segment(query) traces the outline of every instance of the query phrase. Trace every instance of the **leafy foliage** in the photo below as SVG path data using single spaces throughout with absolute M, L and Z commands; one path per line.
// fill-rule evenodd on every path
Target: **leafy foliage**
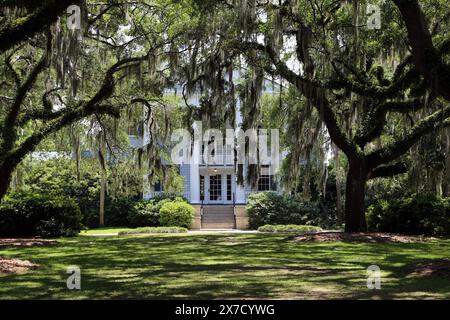
M 376 231 L 391 232 L 409 234 L 419 234 L 441 236 L 446 236 L 450 235 L 450 198 L 441 198 L 433 196 L 426 196 L 415 194 L 394 200 L 389 201 L 380 199 L 374 204 L 368 207 L 367 212 L 367 217 L 369 229 Z
M 298 225 L 291 224 L 287 225 L 265 225 L 258 228 L 258 231 L 262 232 L 277 233 L 293 233 L 297 234 L 314 233 L 322 231 L 323 230 L 319 227 L 314 226 Z
M 61 196 L 50 195 L 46 195 L 38 193 L 17 193 L 7 196 L 0 206 L 0 237 L 23 237 L 36 236 L 49 237 L 72 236 L 77 235 L 82 228 L 82 216 L 77 203 L 73 199 Z
M 186 228 L 178 227 L 144 227 L 140 228 L 137 228 L 133 230 L 131 230 L 123 231 L 119 232 L 119 236 L 122 235 L 144 234 L 165 233 L 186 233 L 188 230 Z
M 148 200 L 141 200 L 134 204 L 134 208 L 130 212 L 127 218 L 128 220 L 128 226 L 133 228 L 138 227 L 155 227 L 160 225 L 159 218 L 159 213 L 161 208 L 165 203 L 170 202 L 185 202 L 186 200 L 175 193 L 162 193 Z
M 195 213 L 195 210 L 190 204 L 181 202 L 168 202 L 163 204 L 160 210 L 160 215 L 159 219 L 161 226 L 173 226 L 186 228 L 190 228 L 192 224 Z
M 335 219 L 329 219 L 335 214 L 334 210 L 330 210 L 320 201 L 316 201 L 304 202 L 298 197 L 286 194 L 281 194 L 274 192 L 260 192 L 249 196 L 246 209 L 249 217 L 249 228 L 256 229 L 261 226 L 269 224 L 282 225 L 294 224 L 299 225 L 317 225 L 329 228 L 335 224 Z M 334 220 L 334 223 L 330 223 L 330 220 Z

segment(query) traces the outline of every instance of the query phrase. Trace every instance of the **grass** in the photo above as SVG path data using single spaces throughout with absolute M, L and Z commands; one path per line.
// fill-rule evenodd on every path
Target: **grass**
M 118 236 L 137 234 L 144 234 L 165 233 L 187 233 L 188 229 L 180 227 L 143 227 L 134 229 L 128 230 L 126 230 L 119 232 Z
M 98 228 L 86 230 L 81 231 L 80 235 L 84 235 L 101 234 L 110 234 L 117 233 L 125 231 L 131 231 L 136 229 L 131 228 L 121 227 L 117 227 L 113 228 L 109 227 L 105 227 L 103 228 Z
M 419 278 L 409 277 L 404 270 L 404 265 L 428 259 L 447 258 L 450 251 L 450 240 L 443 240 L 426 243 L 401 244 L 397 243 L 297 243 L 284 234 L 165 234 L 146 236 L 102 237 L 81 237 L 61 239 L 56 247 L 0 248 L 0 256 L 30 260 L 41 265 L 39 269 L 22 274 L 0 274 L 0 299 L 115 299 L 120 298 L 175 299 L 193 298 L 200 299 L 248 299 L 252 298 L 269 299 L 332 299 L 345 298 L 350 299 L 383 298 L 392 299 L 417 298 L 450 298 L 450 281 L 435 276 Z M 374 263 L 382 269 L 382 290 L 368 290 L 366 284 L 366 268 Z M 66 267 L 77 264 L 81 269 L 81 290 L 67 290 L 66 285 Z

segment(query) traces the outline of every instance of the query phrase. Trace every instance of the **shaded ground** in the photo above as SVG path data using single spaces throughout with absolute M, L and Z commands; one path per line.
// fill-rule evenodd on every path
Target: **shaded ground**
M 0 272 L 0 299 L 190 299 L 404 299 L 450 299 L 450 280 L 438 273 L 423 277 L 413 277 L 404 271 L 407 266 L 447 259 L 450 254 L 450 240 L 434 240 L 416 243 L 328 242 L 303 242 L 293 241 L 291 236 L 276 234 L 178 234 L 119 237 L 81 237 L 62 239 L 54 246 L 14 247 L 0 248 L 0 256 L 9 259 L 29 260 L 40 267 L 22 274 Z M 371 290 L 367 288 L 367 267 L 375 264 L 381 268 L 381 290 Z M 81 290 L 68 290 L 66 284 L 68 276 L 67 267 L 76 265 L 81 269 Z
M 3 247 L 21 247 L 42 246 L 48 246 L 57 244 L 57 241 L 53 240 L 34 238 L 0 238 L 0 248 Z
M 356 233 L 334 232 L 320 232 L 318 233 L 314 233 L 297 236 L 293 239 L 300 242 L 311 241 L 325 242 L 330 241 L 357 242 L 364 242 L 383 243 L 387 242 L 408 243 L 423 242 L 427 241 L 436 240 L 436 239 L 419 236 L 410 236 L 398 234 L 390 233 Z
M 31 263 L 32 262 L 16 259 L 8 259 L 1 257 L 0 258 L 0 272 L 7 273 L 21 273 L 27 271 L 31 269 L 35 269 L 39 266 L 38 265 Z
M 416 263 L 406 266 L 405 270 L 409 277 L 423 277 L 436 276 L 450 279 L 450 259 L 440 259 L 436 260 L 428 261 Z

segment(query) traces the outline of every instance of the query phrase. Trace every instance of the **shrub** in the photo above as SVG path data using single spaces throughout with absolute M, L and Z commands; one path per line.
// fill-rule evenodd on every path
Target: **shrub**
M 294 233 L 299 234 L 310 233 L 314 233 L 322 231 L 321 227 L 313 226 L 299 225 L 295 225 L 289 224 L 291 225 L 265 225 L 258 228 L 258 231 L 262 232 L 279 233 Z
M 140 227 L 156 227 L 160 225 L 159 218 L 159 212 L 161 208 L 165 203 L 170 202 L 185 202 L 185 199 L 175 194 L 171 193 L 164 193 L 148 200 L 140 200 L 133 205 L 135 210 L 131 210 L 127 218 L 128 220 L 128 226 L 133 228 Z
M 179 227 L 190 228 L 192 224 L 195 213 L 194 208 L 190 204 L 182 202 L 165 202 L 162 206 L 159 212 L 160 216 L 159 217 L 159 221 L 162 226 L 174 226 Z
M 268 224 L 275 225 L 286 225 L 290 224 L 301 225 L 316 225 L 328 228 L 335 226 L 336 222 L 336 212 L 320 201 L 303 202 L 295 196 L 284 194 L 280 194 L 273 192 L 260 192 L 249 196 L 246 209 L 249 217 L 249 228 L 256 229 L 261 226 Z
M 136 200 L 132 198 L 124 197 L 108 201 L 105 205 L 105 225 L 112 227 L 123 227 L 129 225 L 129 221 L 128 217 L 131 215 L 136 214 L 137 210 L 135 208 Z M 98 212 L 97 215 L 98 218 Z
M 391 232 L 416 235 L 418 234 L 439 236 L 450 235 L 450 198 L 446 198 L 442 199 L 437 197 L 413 194 L 413 195 L 398 199 L 388 201 L 379 199 L 367 209 L 367 220 L 368 226 L 371 231 Z
M 128 220 L 128 226 L 132 228 L 143 227 L 154 227 L 159 226 L 159 208 L 160 208 L 159 204 L 152 200 L 144 200 L 137 202 L 134 206 L 134 210 L 129 213 L 127 218 Z
M 82 228 L 82 216 L 76 200 L 59 196 L 45 195 L 37 193 L 16 193 L 10 195 L 4 200 L 0 206 L 0 236 L 4 237 L 8 236 L 17 237 L 39 236 L 46 237 L 73 236 L 79 233 Z
M 141 234 L 162 233 L 186 233 L 188 230 L 186 228 L 176 227 L 142 227 L 144 228 L 139 228 L 132 230 L 128 230 L 119 232 L 119 235 L 126 235 Z

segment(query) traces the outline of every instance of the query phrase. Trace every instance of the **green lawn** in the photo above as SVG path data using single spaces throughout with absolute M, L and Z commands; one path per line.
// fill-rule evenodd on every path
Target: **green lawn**
M 0 274 L 0 299 L 72 299 L 89 298 L 98 299 L 121 298 L 191 298 L 208 299 L 247 298 L 302 299 L 321 298 L 450 298 L 450 280 L 437 277 L 416 278 L 408 276 L 403 268 L 406 264 L 427 259 L 448 258 L 450 251 L 450 240 L 411 244 L 385 243 L 381 244 L 361 243 L 296 243 L 286 236 L 269 234 L 170 234 L 133 237 L 79 237 L 60 240 L 57 246 L 48 247 L 14 248 L 0 249 L 0 256 L 30 260 L 41 265 L 40 269 L 21 274 Z M 366 286 L 366 268 L 373 263 L 381 267 L 383 279 L 381 290 L 369 290 Z M 82 290 L 71 291 L 66 288 L 66 266 L 79 265 L 82 273 Z
M 126 231 L 133 230 L 132 228 L 120 227 L 114 227 L 116 228 L 109 227 L 106 227 L 102 228 L 98 228 L 86 230 L 81 231 L 81 235 L 103 234 L 109 234 L 118 233 L 122 231 Z

